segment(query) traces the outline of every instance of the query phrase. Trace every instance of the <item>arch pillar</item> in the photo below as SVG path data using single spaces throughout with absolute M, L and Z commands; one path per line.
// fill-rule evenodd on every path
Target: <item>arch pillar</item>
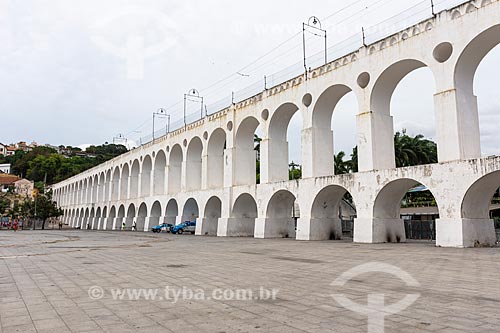
M 466 247 L 487 246 L 494 246 L 496 242 L 496 237 L 494 223 L 492 219 L 483 219 L 479 218 L 475 219 L 467 218 L 440 218 L 436 220 L 436 246 L 449 247 L 458 247 L 462 248 Z
M 198 235 L 204 235 L 213 236 L 217 235 L 217 230 L 219 222 L 219 218 L 217 218 L 199 217 L 196 222 L 196 230 L 195 234 Z M 218 220 L 214 222 L 214 220 Z
M 246 218 L 240 217 L 236 218 L 232 217 L 222 217 L 218 219 L 217 232 L 217 237 L 250 237 L 254 236 L 254 218 Z
M 255 184 L 256 174 L 256 153 L 254 148 L 242 147 L 237 147 L 226 149 L 227 153 L 230 158 L 231 164 L 231 172 L 227 172 L 226 178 L 226 184 L 230 183 L 232 186 L 243 185 L 251 185 Z M 267 162 L 266 154 L 267 150 L 267 144 L 264 148 L 264 139 L 262 139 L 260 147 L 260 183 L 266 183 L 262 180 L 267 179 L 267 174 L 265 166 Z M 240 165 L 236 168 L 236 159 L 245 159 L 240 161 Z
M 302 174 L 302 178 L 306 178 L 319 177 L 333 175 L 334 171 L 333 167 L 334 163 L 334 158 L 333 145 L 325 145 L 324 142 L 332 141 L 333 131 L 329 128 L 317 128 L 313 126 L 303 129 L 301 132 L 301 142 Z M 321 150 L 316 148 L 321 147 Z
M 260 163 L 260 184 L 289 180 L 288 167 L 288 143 L 286 139 L 274 138 L 272 144 L 270 144 L 270 138 L 263 138 L 260 144 L 260 153 L 261 158 Z
M 143 175 L 141 170 L 137 176 L 138 182 L 137 194 L 137 198 L 139 198 L 143 196 L 142 189 L 142 179 Z
M 112 218 L 111 229 L 112 230 L 119 230 L 121 229 L 122 221 L 123 223 L 123 218 L 119 217 L 114 217 L 116 218 Z
M 117 196 L 117 200 L 123 200 L 123 198 L 121 198 L 121 189 L 123 185 L 122 179 L 121 176 L 118 178 L 118 182 L 117 187 L 118 187 L 117 192 L 118 190 Z
M 136 225 L 140 224 L 139 223 L 139 219 L 144 219 L 144 225 L 141 231 L 140 227 L 139 229 L 138 227 L 136 231 L 140 231 L 144 232 L 149 231 L 149 228 L 150 222 L 153 223 L 153 218 L 149 216 L 145 217 L 138 217 L 137 220 L 138 220 Z
M 149 192 L 148 196 L 155 195 L 156 195 L 154 191 L 155 191 L 154 186 L 155 181 L 155 177 L 154 173 L 155 173 L 154 167 L 152 167 L 152 169 L 149 175 L 150 180 L 149 185 Z M 165 188 L 164 191 L 162 192 L 165 192 Z
M 107 217 L 102 216 L 99 220 L 97 228 L 97 230 L 105 230 L 106 228 Z
M 353 241 L 356 243 L 372 243 L 401 242 L 406 242 L 406 237 L 403 220 L 399 218 L 394 219 L 384 218 L 366 217 L 362 216 L 354 219 L 354 232 Z
M 299 240 L 313 241 L 314 240 L 329 240 L 333 239 L 338 240 L 342 239 L 342 222 L 340 218 L 334 217 L 314 218 L 310 216 L 305 216 L 303 212 L 301 212 L 301 216 L 297 222 L 297 230 L 296 239 Z
M 100 221 L 101 218 L 96 216 L 94 216 L 91 221 L 90 226 L 91 230 L 98 230 Z
M 208 184 L 208 175 L 210 171 L 208 169 L 208 154 L 207 149 L 204 149 L 202 154 L 201 167 L 201 190 L 205 190 L 209 187 Z
M 187 184 L 187 179 L 188 163 L 186 158 L 185 157 L 182 161 L 181 166 L 181 190 L 182 192 L 186 192 L 188 187 Z
M 295 220 L 290 217 L 260 217 L 255 219 L 254 238 L 295 238 L 296 234 L 295 229 Z M 297 223 L 298 225 L 301 218 L 297 218 Z
M 131 187 L 131 183 L 132 177 L 129 173 L 129 176 L 127 178 L 127 183 L 126 196 L 125 198 L 121 198 L 121 200 L 126 200 L 130 199 Z
M 234 167 L 235 163 L 236 163 L 234 159 L 235 155 L 235 148 L 233 147 L 228 147 L 224 150 L 224 154 L 223 158 L 224 162 L 222 167 L 224 168 L 223 179 L 223 187 L 228 188 L 234 185 L 233 183 Z M 225 142 L 227 142 L 227 144 L 229 144 L 229 140 Z
M 434 95 L 438 157 L 439 162 L 467 159 L 479 158 L 481 155 L 479 123 L 477 97 L 472 94 L 463 92 L 456 88 L 444 89 Z
M 393 118 L 392 116 L 369 111 L 356 115 L 356 122 L 358 137 L 357 136 L 358 158 L 358 168 L 360 172 L 367 171 L 389 169 L 395 168 L 395 162 Z

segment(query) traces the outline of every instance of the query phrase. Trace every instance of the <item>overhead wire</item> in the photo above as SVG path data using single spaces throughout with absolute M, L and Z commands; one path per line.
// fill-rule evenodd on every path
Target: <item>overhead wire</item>
M 254 77 L 260 72 L 265 72 L 268 68 L 276 65 L 276 61 L 281 59 L 302 46 L 301 41 L 296 45 L 290 47 L 269 59 L 265 59 L 284 46 L 302 33 L 302 30 L 294 34 L 265 53 L 241 68 L 227 76 L 201 89 L 206 101 L 210 100 L 210 96 L 214 96 L 224 90 L 230 85 L 234 85 L 237 82 L 242 82 L 243 77 L 237 73 L 245 73 L 245 79 L 248 77 Z M 366 15 L 384 4 L 395 0 L 378 0 L 362 8 L 363 14 Z M 365 0 L 358 0 L 352 2 L 348 5 L 321 19 L 324 22 L 364 1 Z M 360 12 L 357 12 L 344 18 L 325 28 L 327 30 L 345 23 L 352 21 L 353 17 L 359 16 Z M 376 25 L 382 24 L 388 21 L 404 12 L 409 11 L 422 3 L 419 3 L 406 9 L 402 12 L 383 21 Z M 151 118 L 140 125 L 134 130 L 127 132 L 130 135 L 151 122 Z M 167 111 L 174 111 L 175 107 L 179 106 L 182 102 L 182 100 L 164 109 Z M 171 117 L 178 115 L 182 115 L 182 107 L 171 114 Z M 311 41 L 314 37 L 310 36 L 306 41 Z M 323 36 L 311 32 L 310 34 L 317 36 Z M 258 63 L 263 60 L 266 60 L 261 64 Z M 412 17 L 420 13 L 410 15 Z M 317 54 L 314 54 L 310 57 L 313 57 Z M 255 67 L 251 67 L 257 64 L 259 64 Z M 312 43 L 319 43 L 314 41 Z M 296 63 L 292 66 L 298 65 Z M 258 82 L 252 83 L 257 84 Z

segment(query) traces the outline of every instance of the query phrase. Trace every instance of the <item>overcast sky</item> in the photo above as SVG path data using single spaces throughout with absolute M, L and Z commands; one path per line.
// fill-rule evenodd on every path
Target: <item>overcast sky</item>
M 318 16 L 328 31 L 329 46 L 360 31 L 362 25 L 369 27 L 415 5 L 414 12 L 421 12 L 420 0 L 368 0 L 354 1 L 324 0 L 318 1 L 290 0 L 270 1 L 256 0 L 247 2 L 224 0 L 198 1 L 130 0 L 0 0 L 0 103 L 1 121 L 0 142 L 34 141 L 59 145 L 101 144 L 120 134 L 135 142 L 152 132 L 152 111 L 176 105 L 169 109 L 174 121 L 181 118 L 183 94 L 192 88 L 199 89 L 209 107 L 221 99 L 230 100 L 231 93 L 254 83 L 254 91 L 262 84 L 264 75 L 269 76 L 301 61 L 301 23 L 313 15 Z M 392 111 L 396 130 L 406 128 L 409 133 L 434 137 L 433 95 L 434 91 L 432 76 L 426 68 L 412 73 L 399 85 L 392 101 Z M 479 101 L 483 155 L 499 153 L 496 143 L 500 136 L 496 127 L 500 119 L 500 96 L 495 78 L 500 77 L 500 50 L 495 49 L 484 60 L 476 76 L 475 86 Z M 350 151 L 355 144 L 355 117 L 357 106 L 353 96 L 348 95 L 341 102 L 334 115 L 335 151 Z M 295 117 L 289 129 L 290 158 L 300 162 L 300 117 Z M 321 50 L 322 40 L 314 36 L 308 36 L 308 55 Z M 402 22 L 393 19 L 385 28 L 390 29 L 421 18 L 418 14 Z M 455 0 L 437 1 L 437 6 L 442 8 Z M 384 31 L 369 29 L 368 39 Z M 158 119 L 156 129 L 164 127 L 164 119 Z M 352 40 L 360 42 L 359 33 Z M 190 110 L 198 106 L 191 103 Z

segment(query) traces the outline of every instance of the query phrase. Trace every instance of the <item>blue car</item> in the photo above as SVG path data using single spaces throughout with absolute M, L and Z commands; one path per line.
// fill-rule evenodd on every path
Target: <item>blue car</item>
M 185 222 L 184 222 L 171 228 L 171 232 L 174 234 L 182 234 L 185 232 L 190 232 L 191 234 L 195 234 L 196 221 L 187 221 Z
M 170 232 L 172 227 L 175 225 L 168 223 L 162 223 L 162 224 L 154 226 L 151 229 L 152 232 L 156 233 L 160 233 L 163 231 Z

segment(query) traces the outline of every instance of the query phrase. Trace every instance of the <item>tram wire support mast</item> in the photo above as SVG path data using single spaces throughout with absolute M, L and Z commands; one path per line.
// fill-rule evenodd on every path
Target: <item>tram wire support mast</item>
M 306 42 L 306 33 L 309 33 L 319 37 L 324 37 L 324 61 L 325 65 L 328 62 L 327 57 L 327 30 L 323 29 L 320 21 L 316 16 L 312 16 L 308 19 L 307 23 L 303 22 L 302 25 L 303 52 L 303 65 L 304 65 L 306 80 L 307 78 L 307 65 Z
M 168 120 L 166 130 L 167 134 L 169 129 L 170 116 L 167 113 L 166 115 L 166 110 L 162 108 L 160 108 L 155 112 L 153 112 L 153 122 L 152 139 L 154 142 L 155 138 L 155 115 L 156 117 L 167 118 Z
M 188 93 L 184 95 L 183 120 L 184 118 L 184 126 L 185 128 L 187 124 L 186 119 L 187 105 L 187 101 L 200 103 L 200 119 L 204 118 L 203 117 L 203 108 L 204 102 L 203 104 L 204 99 L 203 98 L 196 89 L 190 89 Z

